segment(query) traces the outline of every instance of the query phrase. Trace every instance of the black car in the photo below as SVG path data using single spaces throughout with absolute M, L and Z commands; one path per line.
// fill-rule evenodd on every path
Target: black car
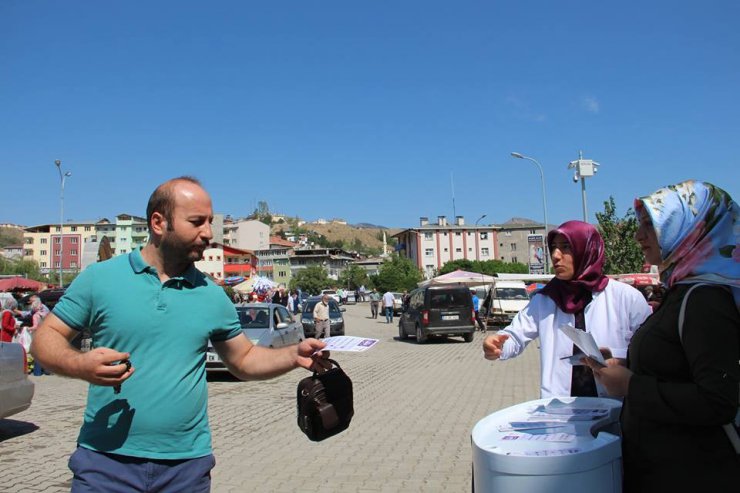
M 312 297 L 303 302 L 303 308 L 301 316 L 301 322 L 303 326 L 304 333 L 306 337 L 316 337 L 316 331 L 313 316 L 313 311 L 316 304 L 321 301 L 321 297 Z M 346 312 L 346 308 L 340 308 L 335 300 L 329 299 L 330 336 L 345 335 L 345 330 L 342 312 Z
M 399 320 L 399 338 L 403 340 L 407 339 L 409 335 L 415 335 L 417 343 L 424 343 L 432 336 L 462 336 L 465 342 L 472 342 L 474 335 L 475 327 L 472 297 L 468 287 L 456 284 L 448 286 L 429 286 L 413 290 L 409 295 L 409 300 Z

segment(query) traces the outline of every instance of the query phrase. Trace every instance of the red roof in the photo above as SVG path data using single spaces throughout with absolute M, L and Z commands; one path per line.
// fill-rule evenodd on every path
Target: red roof
M 282 238 L 278 236 L 270 236 L 270 245 L 275 245 L 289 247 L 294 247 L 297 245 L 294 243 L 289 241 Z
M 11 277 L 13 278 L 0 279 L 0 292 L 15 291 L 39 291 L 47 288 L 47 284 L 37 281 L 20 277 Z

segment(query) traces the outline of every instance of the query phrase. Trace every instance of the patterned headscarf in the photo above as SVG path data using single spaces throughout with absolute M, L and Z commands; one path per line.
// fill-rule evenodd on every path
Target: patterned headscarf
M 663 188 L 650 195 L 635 200 L 635 208 L 638 218 L 646 212 L 651 218 L 660 249 L 662 262 L 659 267 L 661 280 L 668 288 L 677 283 L 706 283 L 726 285 L 732 289 L 736 304 L 740 307 L 740 209 L 727 192 L 707 182 L 690 180 Z
M 574 277 L 566 282 L 554 277 L 540 292 L 550 297 L 563 312 L 574 313 L 581 311 L 591 299 L 590 293 L 603 291 L 610 280 L 603 274 L 604 256 L 604 243 L 602 237 L 594 226 L 585 222 L 575 220 L 566 222 L 548 233 L 547 241 L 552 253 L 552 243 L 556 235 L 563 235 L 570 245 L 574 263 Z

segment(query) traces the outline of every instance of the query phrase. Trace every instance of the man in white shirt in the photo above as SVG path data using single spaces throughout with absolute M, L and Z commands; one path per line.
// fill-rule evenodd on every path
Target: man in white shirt
M 330 337 L 330 328 L 329 305 L 328 307 L 329 299 L 329 294 L 324 294 L 320 302 L 316 303 L 313 311 L 313 315 L 315 330 L 315 338 L 319 339 L 325 337 Z
M 382 298 L 382 304 L 385 314 L 387 323 L 392 323 L 393 319 L 394 295 L 390 291 L 386 291 Z

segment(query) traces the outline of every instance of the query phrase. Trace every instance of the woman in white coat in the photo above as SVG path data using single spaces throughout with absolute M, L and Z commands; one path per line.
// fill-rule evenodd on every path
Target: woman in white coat
M 486 338 L 483 344 L 484 356 L 491 360 L 512 358 L 520 355 L 532 340 L 539 338 L 541 346 L 541 397 L 566 396 L 606 396 L 605 390 L 596 384 L 591 369 L 582 364 L 573 365 L 569 357 L 578 354 L 578 349 L 558 327 L 568 324 L 590 333 L 606 357 L 625 358 L 628 345 L 633 333 L 651 313 L 651 309 L 640 292 L 628 285 L 610 279 L 603 274 L 604 254 L 604 242 L 597 230 L 590 224 L 579 221 L 569 221 L 549 232 L 547 239 L 555 276 L 514 319 L 510 325 L 496 334 Z

